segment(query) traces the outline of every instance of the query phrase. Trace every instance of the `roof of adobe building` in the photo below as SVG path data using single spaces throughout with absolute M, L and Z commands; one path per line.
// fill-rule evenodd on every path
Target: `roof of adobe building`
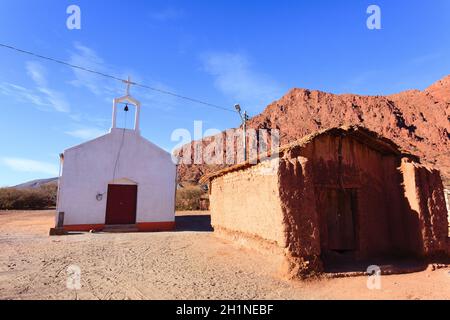
M 403 149 L 391 140 L 381 135 L 362 126 L 352 125 L 348 126 L 343 126 L 324 129 L 308 135 L 300 139 L 288 144 L 282 146 L 278 148 L 279 158 L 291 151 L 302 149 L 319 137 L 325 135 L 329 135 L 338 136 L 343 135 L 352 137 L 356 140 L 371 147 L 379 152 L 386 154 L 394 154 L 399 156 L 403 156 L 411 158 L 418 162 L 420 161 L 418 157 Z M 268 157 L 256 160 L 252 159 L 245 162 L 228 167 L 204 176 L 198 181 L 202 184 L 231 172 L 243 170 L 268 160 L 271 158 Z

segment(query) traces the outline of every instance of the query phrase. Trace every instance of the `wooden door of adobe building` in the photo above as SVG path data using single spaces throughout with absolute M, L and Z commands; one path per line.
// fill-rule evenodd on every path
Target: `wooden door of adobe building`
M 316 188 L 317 202 L 318 210 L 327 233 L 326 239 L 327 239 L 326 247 L 328 250 L 341 252 L 344 251 L 352 251 L 357 248 L 355 227 L 356 210 L 356 195 L 357 193 L 355 189 L 321 188 Z

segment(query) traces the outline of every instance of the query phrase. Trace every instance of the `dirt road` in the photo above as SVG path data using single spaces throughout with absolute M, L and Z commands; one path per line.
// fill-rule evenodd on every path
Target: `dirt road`
M 179 231 L 166 233 L 94 234 L 81 234 L 58 237 L 48 237 L 48 230 L 53 224 L 53 213 L 48 211 L 34 212 L 0 212 L 0 299 L 360 299 L 450 299 L 450 269 L 442 269 L 401 275 L 383 276 L 381 280 L 382 290 L 368 290 L 366 277 L 315 280 L 304 282 L 283 280 L 277 274 L 278 265 L 265 256 L 253 251 L 240 248 L 233 244 L 217 238 L 209 230 L 204 217 L 179 217 Z M 81 290 L 72 290 L 67 288 L 68 273 L 67 268 L 72 265 L 78 266 L 81 271 Z

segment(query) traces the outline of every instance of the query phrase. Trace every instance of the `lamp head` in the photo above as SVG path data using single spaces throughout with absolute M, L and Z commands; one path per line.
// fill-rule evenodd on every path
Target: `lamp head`
M 241 106 L 239 104 L 235 104 L 235 108 L 237 111 L 237 112 L 241 113 Z

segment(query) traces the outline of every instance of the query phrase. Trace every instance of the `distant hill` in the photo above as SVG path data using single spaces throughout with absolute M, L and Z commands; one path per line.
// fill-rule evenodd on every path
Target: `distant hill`
M 294 88 L 279 100 L 272 103 L 260 114 L 251 119 L 248 123 L 248 128 L 259 129 L 280 129 L 281 138 L 281 144 L 287 144 L 319 130 L 337 126 L 354 124 L 364 126 L 392 140 L 405 149 L 419 156 L 424 163 L 440 169 L 446 185 L 450 185 L 450 75 L 438 81 L 423 91 L 415 90 L 410 90 L 387 96 L 366 96 L 351 94 L 335 94 L 314 90 Z M 224 167 L 224 165 L 187 165 L 181 164 L 178 168 L 178 175 L 180 183 L 196 184 L 201 176 Z M 57 178 L 29 181 L 14 188 L 38 188 L 43 185 L 57 183 Z M 214 136 L 203 139 L 204 143 L 214 140 Z M 194 142 L 190 144 L 194 151 Z M 239 148 L 234 152 L 243 152 Z M 178 155 L 182 157 L 182 152 Z
M 12 188 L 19 189 L 36 189 L 46 185 L 58 184 L 58 178 L 56 177 L 54 178 L 44 179 L 40 179 L 27 182 L 15 186 Z
M 333 94 L 315 90 L 301 89 L 296 88 L 289 91 L 285 96 L 269 105 L 262 113 L 251 119 L 248 123 L 248 128 L 259 129 L 280 129 L 281 138 L 281 145 L 286 144 L 323 129 L 344 125 L 362 125 L 392 140 L 405 149 L 419 156 L 424 163 L 439 168 L 446 182 L 450 186 L 450 76 L 447 76 L 424 90 L 411 90 L 387 96 L 366 96 L 351 94 Z M 195 182 L 203 175 L 216 170 L 221 166 L 195 165 L 180 165 L 178 169 L 180 182 L 190 181 Z M 203 140 L 204 143 L 216 138 L 209 137 Z

